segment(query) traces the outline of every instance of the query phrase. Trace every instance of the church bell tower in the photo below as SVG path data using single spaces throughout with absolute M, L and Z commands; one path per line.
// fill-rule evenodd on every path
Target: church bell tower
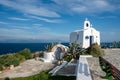
M 91 27 L 90 21 L 86 18 L 84 22 L 84 29 L 87 29 Z

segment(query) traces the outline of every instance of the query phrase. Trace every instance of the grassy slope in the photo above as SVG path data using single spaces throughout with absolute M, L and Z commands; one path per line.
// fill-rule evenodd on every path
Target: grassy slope
M 53 76 L 55 77 L 50 76 L 50 73 L 49 75 L 47 71 L 43 71 L 38 74 L 31 76 L 25 77 L 13 78 L 9 79 L 7 78 L 3 80 L 75 80 L 75 77 L 71 77 L 59 76 Z M 0 80 L 1 80 L 1 79 L 0 78 Z

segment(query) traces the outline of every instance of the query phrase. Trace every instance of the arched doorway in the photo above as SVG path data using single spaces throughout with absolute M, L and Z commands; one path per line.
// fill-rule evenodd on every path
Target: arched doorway
M 55 53 L 55 58 L 58 60 L 62 59 L 63 55 L 63 52 L 61 47 L 57 47 Z

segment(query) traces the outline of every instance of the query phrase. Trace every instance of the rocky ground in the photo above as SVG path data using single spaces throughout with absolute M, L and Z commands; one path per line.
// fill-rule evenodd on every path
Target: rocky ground
M 87 60 L 89 64 L 90 70 L 92 74 L 93 80 L 105 80 L 100 77 L 105 75 L 105 74 L 101 69 L 99 65 L 99 59 L 97 58 L 87 58 Z M 104 58 L 112 64 L 118 69 L 120 70 L 120 49 L 104 49 L 105 55 L 104 57 L 103 55 Z
M 54 64 L 50 63 L 45 63 L 39 60 L 31 59 L 32 60 L 28 60 L 22 63 L 18 66 L 11 70 L 9 70 L 3 73 L 0 73 L 0 78 L 11 77 L 9 78 L 18 77 L 23 77 L 33 75 L 39 73 L 41 71 L 50 69 L 54 67 Z

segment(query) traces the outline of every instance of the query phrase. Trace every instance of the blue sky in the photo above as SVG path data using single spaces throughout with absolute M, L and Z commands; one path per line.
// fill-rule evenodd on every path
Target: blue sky
M 112 41 L 120 41 L 120 34 L 119 36 L 120 30 L 120 0 L 0 0 L 0 42 L 11 42 L 18 41 L 16 42 L 29 41 L 33 41 L 40 42 L 38 41 L 56 40 L 69 41 L 69 36 L 70 32 L 80 29 L 82 29 L 85 18 L 88 18 L 93 25 L 93 27 L 100 31 L 101 35 L 101 42 Z

